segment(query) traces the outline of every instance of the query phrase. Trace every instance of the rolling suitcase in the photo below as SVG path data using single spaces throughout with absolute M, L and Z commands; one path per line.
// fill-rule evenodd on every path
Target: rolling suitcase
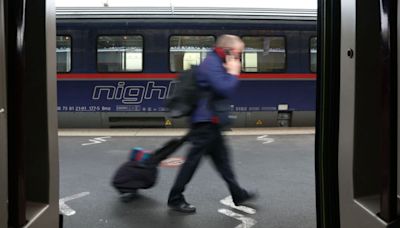
M 169 141 L 160 148 L 155 151 L 148 156 L 144 154 L 140 155 L 140 151 L 133 151 L 134 155 L 130 155 L 131 159 L 120 166 L 117 170 L 112 179 L 112 186 L 120 193 L 122 197 L 126 196 L 126 198 L 129 198 L 122 201 L 126 201 L 130 198 L 136 193 L 138 189 L 147 189 L 153 187 L 156 182 L 158 174 L 158 169 L 157 167 L 161 161 L 165 159 L 173 153 L 187 140 L 188 136 L 187 135 L 179 139 L 173 139 Z M 137 158 L 138 157 L 148 157 L 145 159 L 132 159 L 133 157 Z

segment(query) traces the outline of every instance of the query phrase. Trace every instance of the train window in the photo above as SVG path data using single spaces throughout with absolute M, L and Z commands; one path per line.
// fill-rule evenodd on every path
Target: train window
M 57 72 L 70 72 L 71 70 L 71 37 L 69 36 L 57 36 L 56 41 L 56 52 L 57 68 Z
M 285 69 L 286 65 L 286 58 L 285 37 L 257 37 L 253 36 L 251 37 L 242 37 L 245 44 L 245 49 L 243 53 L 242 60 L 242 71 L 247 72 L 279 72 Z
M 317 68 L 317 37 L 312 37 L 310 40 L 310 68 L 311 72 L 316 72 Z
M 206 57 L 207 53 L 211 51 L 213 46 L 214 46 L 215 40 L 214 36 L 170 36 L 170 70 L 173 72 L 181 72 L 188 69 L 193 65 L 199 65 L 202 60 Z
M 99 36 L 97 42 L 97 70 L 100 72 L 135 72 L 142 71 L 143 67 L 143 36 Z

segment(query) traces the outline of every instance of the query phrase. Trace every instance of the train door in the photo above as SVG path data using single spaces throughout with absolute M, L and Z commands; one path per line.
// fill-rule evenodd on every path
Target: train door
M 6 121 L 6 112 L 5 114 L 6 106 L 6 94 L 5 65 L 5 57 L 4 20 L 4 16 L 3 1 L 0 1 L 0 227 L 7 227 L 7 216 L 8 218 L 7 209 L 7 191 L 8 187 L 7 174 L 7 138 L 6 134 L 7 130 Z
M 396 0 L 344 0 L 340 1 L 328 0 L 321 0 L 319 12 L 320 19 L 319 26 L 320 43 L 319 66 L 324 66 L 319 68 L 319 108 L 316 151 L 317 169 L 318 220 L 319 227 L 364 228 L 400 227 L 400 207 L 398 195 L 399 177 L 398 129 L 399 115 L 398 71 L 397 66 L 399 62 L 397 44 L 398 5 Z

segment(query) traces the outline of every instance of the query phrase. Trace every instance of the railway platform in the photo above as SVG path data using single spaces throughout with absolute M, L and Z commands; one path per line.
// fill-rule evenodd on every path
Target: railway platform
M 166 227 L 183 228 L 259 227 L 268 228 L 316 228 L 315 201 L 314 141 L 314 128 L 293 128 L 287 129 L 277 128 L 275 129 L 232 129 L 226 132 L 227 143 L 231 149 L 234 168 L 241 186 L 258 191 L 259 197 L 244 207 L 234 207 L 230 199 L 227 187 L 214 169 L 210 160 L 205 157 L 184 194 L 188 201 L 197 207 L 196 214 L 184 214 L 170 210 L 166 203 L 168 194 L 189 145 L 185 145 L 160 165 L 158 182 L 153 188 L 140 191 L 138 197 L 128 203 L 122 202 L 118 194 L 110 185 L 111 178 L 119 165 L 127 159 L 131 147 L 138 146 L 152 150 L 157 148 L 169 139 L 185 134 L 184 129 L 117 129 L 95 130 L 59 130 L 60 165 L 60 210 L 64 215 L 64 228 L 86 227 L 123 228 L 133 227 L 152 228 L 162 228 Z

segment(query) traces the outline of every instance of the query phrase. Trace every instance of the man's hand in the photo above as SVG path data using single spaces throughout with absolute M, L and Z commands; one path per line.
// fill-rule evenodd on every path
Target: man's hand
M 241 63 L 239 59 L 236 59 L 233 55 L 230 55 L 226 56 L 226 64 L 225 62 L 224 66 L 228 73 L 233 75 L 238 76 L 240 74 L 241 68 Z

